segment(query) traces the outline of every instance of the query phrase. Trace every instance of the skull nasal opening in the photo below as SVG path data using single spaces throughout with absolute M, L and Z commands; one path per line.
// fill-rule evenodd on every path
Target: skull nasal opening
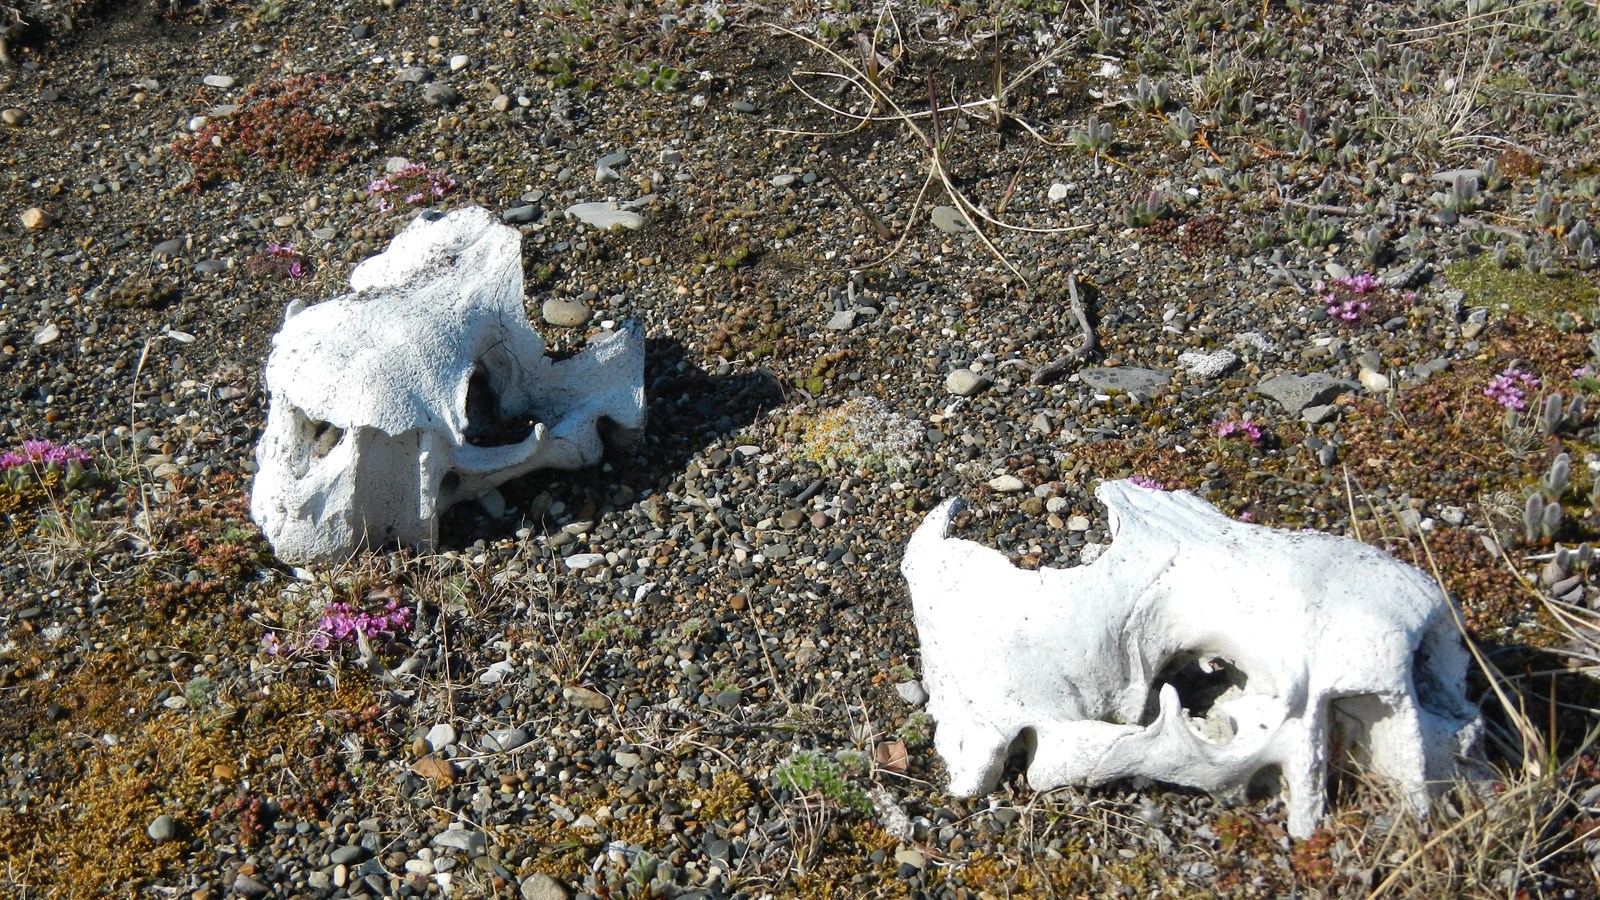
M 520 443 L 532 433 L 538 421 L 531 413 L 502 417 L 500 396 L 483 361 L 479 361 L 469 379 L 465 404 L 463 436 L 468 444 L 481 447 L 493 447 Z

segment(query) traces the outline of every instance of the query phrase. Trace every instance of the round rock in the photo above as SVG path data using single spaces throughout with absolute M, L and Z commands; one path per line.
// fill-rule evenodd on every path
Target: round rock
M 541 315 L 546 323 L 559 327 L 578 327 L 586 324 L 592 316 L 592 312 L 586 304 L 575 299 L 556 297 L 550 297 L 545 300 L 541 307 Z
M 458 102 L 460 93 L 451 85 L 444 82 L 430 82 L 423 87 L 422 96 L 425 103 L 434 106 L 452 106 Z
M 570 900 L 572 894 L 563 883 L 548 875 L 541 873 L 534 873 L 523 879 L 520 885 L 520 894 L 521 900 Z
M 161 814 L 150 823 L 146 830 L 147 835 L 153 843 L 163 843 L 174 839 L 177 835 L 177 824 L 173 817 L 167 814 Z
M 989 380 L 967 368 L 958 368 L 948 374 L 945 381 L 946 390 L 951 394 L 962 397 L 970 397 L 980 392 L 990 384 Z

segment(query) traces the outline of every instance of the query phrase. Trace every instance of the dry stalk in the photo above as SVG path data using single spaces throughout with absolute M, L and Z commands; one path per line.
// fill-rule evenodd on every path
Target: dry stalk
M 1097 337 L 1089 320 L 1078 290 L 1075 275 L 1068 275 L 1068 286 L 1072 314 L 1078 323 L 1083 336 L 1080 345 L 1068 353 L 1036 371 L 1030 378 L 1030 383 L 1037 385 L 1055 377 L 1072 365 L 1094 351 L 1097 345 Z

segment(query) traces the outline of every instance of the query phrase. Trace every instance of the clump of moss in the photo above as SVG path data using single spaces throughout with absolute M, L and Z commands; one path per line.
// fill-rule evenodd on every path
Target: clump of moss
M 818 462 L 830 459 L 871 470 L 893 472 L 908 469 L 916 442 L 921 439 L 920 429 L 911 419 L 888 409 L 882 402 L 874 398 L 854 398 L 801 423 L 800 454 L 803 458 Z
M 1548 324 L 1555 324 L 1564 317 L 1586 317 L 1600 299 L 1600 292 L 1592 282 L 1573 271 L 1561 270 L 1544 273 L 1533 273 L 1521 268 L 1499 268 L 1490 255 L 1484 254 L 1448 263 L 1443 271 L 1450 285 L 1464 291 L 1466 305 L 1496 308 L 1505 307 Z

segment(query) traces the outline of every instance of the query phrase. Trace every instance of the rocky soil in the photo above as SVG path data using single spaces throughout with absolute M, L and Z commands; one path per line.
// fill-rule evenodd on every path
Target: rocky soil
M 1594 896 L 1587 834 L 1598 825 L 1588 550 L 1600 530 L 1595 416 L 1578 400 L 1600 390 L 1596 258 L 1600 7 L 1586 2 L 1313 4 L 1294 2 L 751 4 L 535 2 L 86 2 L 18 5 L 0 83 L 0 454 L 0 813 L 0 893 L 20 897 L 413 897 Z M 967 500 L 958 530 L 1028 566 L 1072 566 L 1110 537 L 1094 484 L 1128 475 L 1195 492 L 1238 519 L 1353 536 L 1439 574 L 1494 679 L 1476 672 L 1497 780 L 1448 793 L 1426 835 L 1349 759 L 1331 788 L 1337 811 L 1310 841 L 1291 841 L 1274 791 L 1228 801 L 1149 783 L 1034 793 L 1016 765 L 992 797 L 951 798 L 930 739 L 911 602 L 897 570 L 905 537 L 941 498 Z M 533 474 L 448 513 L 437 552 L 368 551 L 337 567 L 283 565 L 247 515 L 254 447 L 267 413 L 262 366 L 288 303 L 330 298 L 412 218 L 476 203 L 522 231 L 528 314 L 558 354 L 633 319 L 647 334 L 648 435 L 592 470 Z

